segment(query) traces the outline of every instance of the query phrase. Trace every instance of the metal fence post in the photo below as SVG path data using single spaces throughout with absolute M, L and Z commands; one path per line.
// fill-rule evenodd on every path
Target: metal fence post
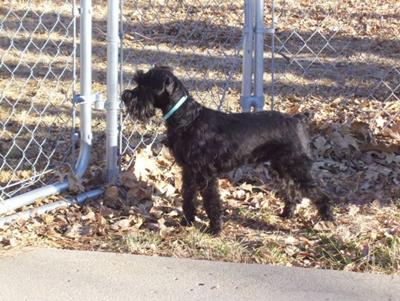
M 253 107 L 255 111 L 259 111 L 263 110 L 264 102 L 264 84 L 263 80 L 264 68 L 264 36 L 265 32 L 264 25 L 264 0 L 247 0 L 245 3 L 245 18 L 244 25 L 243 48 L 243 69 L 241 105 L 244 112 L 249 112 Z
M 119 147 L 118 143 L 119 105 L 120 107 L 118 92 L 118 76 L 119 28 L 119 1 L 113 0 L 108 0 L 107 32 L 107 98 L 105 106 L 106 108 L 106 178 L 108 183 L 114 183 L 117 179 L 119 170 L 118 163 Z
M 271 15 L 272 19 L 271 22 L 271 26 L 267 31 L 267 33 L 271 34 L 271 90 L 270 88 L 271 94 L 271 110 L 274 110 L 275 100 L 275 0 L 272 0 L 271 11 Z
M 251 100 L 252 86 L 253 64 L 253 51 L 254 53 L 253 45 L 254 47 L 253 39 L 254 31 L 253 27 L 254 17 L 254 7 L 255 5 L 254 0 L 246 0 L 245 3 L 244 19 L 243 42 L 243 51 L 242 70 L 243 76 L 242 83 L 242 87 L 241 106 L 243 111 L 248 112 L 251 110 Z
M 80 97 L 82 101 L 80 104 L 80 118 L 81 122 L 80 131 L 80 151 L 76 166 L 75 167 L 75 172 L 77 177 L 82 177 L 88 166 L 90 159 L 90 154 L 92 142 L 92 132 L 91 128 L 93 95 L 92 94 L 92 34 L 92 0 L 81 0 L 80 37 L 80 76 L 81 92 Z
M 264 25 L 264 0 L 256 0 L 255 26 L 255 54 L 254 52 L 255 60 L 255 74 L 254 79 L 255 85 L 254 94 L 255 96 L 254 107 L 256 111 L 262 111 L 264 104 L 264 84 L 263 80 L 264 68 L 264 32 L 265 34 Z

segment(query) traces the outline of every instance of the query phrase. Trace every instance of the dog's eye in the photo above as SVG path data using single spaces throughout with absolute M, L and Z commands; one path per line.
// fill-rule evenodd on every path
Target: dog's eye
M 126 90 L 123 92 L 121 97 L 124 102 L 126 102 L 130 101 L 133 97 L 133 93 L 129 90 Z

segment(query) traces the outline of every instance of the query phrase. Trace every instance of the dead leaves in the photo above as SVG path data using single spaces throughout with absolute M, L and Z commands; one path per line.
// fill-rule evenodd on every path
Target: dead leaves
M 359 151 L 359 146 L 357 141 L 351 132 L 350 128 L 336 124 L 331 124 L 323 130 L 322 135 L 318 135 L 313 141 L 313 147 L 317 150 L 317 154 L 321 157 L 331 157 L 335 159 L 349 159 L 353 158 L 357 156 Z
M 357 271 L 375 269 L 377 263 L 392 259 L 392 265 L 386 266 L 385 271 L 393 271 L 398 263 L 398 252 L 390 246 L 399 241 L 400 231 L 398 208 L 381 205 L 399 195 L 400 154 L 376 137 L 369 123 L 355 121 L 347 124 L 332 123 L 325 126 L 318 133 L 314 128 L 313 147 L 314 154 L 318 159 L 314 165 L 314 171 L 325 187 L 340 200 L 336 224 L 319 222 L 315 209 L 308 205 L 299 207 L 295 218 L 286 221 L 276 216 L 282 211 L 282 200 L 274 195 L 274 182 L 268 171 L 268 165 L 252 168 L 242 167 L 219 182 L 224 208 L 225 227 L 220 238 L 211 238 L 201 232 L 208 221 L 199 205 L 199 217 L 194 227 L 184 228 L 179 225 L 182 214 L 180 189 L 181 185 L 180 170 L 167 150 L 162 147 L 157 153 L 150 147 L 146 147 L 133 158 L 131 168 L 121 173 L 121 186 L 107 186 L 103 199 L 82 207 L 73 206 L 68 209 L 60 209 L 56 213 L 41 216 L 0 234 L 0 246 L 4 248 L 15 248 L 22 244 L 33 244 L 43 239 L 49 244 L 73 249 L 96 249 L 152 255 L 156 254 L 248 262 L 275 263 L 289 265 L 347 269 Z M 371 207 L 355 205 L 344 206 L 349 202 L 358 203 L 372 202 Z M 387 257 L 380 258 L 379 252 L 387 252 Z M 26 238 L 24 233 L 29 233 L 30 237 Z
M 378 141 L 374 134 L 370 124 L 358 121 L 354 121 L 349 124 L 338 124 L 334 123 L 326 125 L 321 132 L 314 137 L 313 142 L 313 150 L 315 155 L 318 159 L 313 166 L 315 174 L 324 181 L 330 192 L 339 197 L 343 197 L 346 202 L 354 201 L 358 203 L 362 203 L 367 201 L 371 202 L 377 199 L 384 203 L 392 201 L 400 194 L 400 189 L 397 184 L 400 178 L 399 147 L 395 145 L 388 145 Z
M 122 173 L 121 180 L 123 186 L 129 189 L 127 195 L 129 199 L 133 199 L 142 200 L 150 198 L 153 194 L 160 195 L 169 198 L 175 197 L 179 192 L 181 185 L 180 169 L 174 163 L 171 156 L 166 148 L 164 146 L 156 158 L 153 153 L 152 148 L 149 146 L 139 151 L 135 156 L 135 160 L 132 168 Z
M 397 141 L 400 141 L 400 119 L 396 121 L 398 122 L 394 122 L 394 123 L 392 126 L 388 127 L 383 130 L 384 135 L 386 135 Z
M 110 229 L 114 230 L 115 231 L 123 231 L 132 230 L 132 226 L 134 229 L 138 229 L 144 224 L 144 220 L 141 216 L 131 215 L 127 218 L 125 218 L 118 220 L 117 220 L 111 224 Z
M 65 237 L 73 239 L 84 236 L 89 236 L 93 235 L 93 228 L 89 225 L 82 225 L 79 223 L 75 223 L 74 225 L 68 226 L 64 233 L 63 233 Z
M 104 199 L 107 201 L 114 201 L 119 198 L 119 190 L 117 186 L 111 186 L 107 188 L 104 194 Z
M 147 146 L 147 147 L 137 152 L 133 171 L 135 176 L 137 180 L 147 180 L 150 174 L 153 175 L 157 172 L 159 172 L 159 168 L 158 170 L 156 163 L 153 159 L 152 150 L 151 151 L 151 146 Z
M 313 227 L 314 230 L 321 231 L 332 231 L 334 229 L 334 225 L 333 222 L 319 221 Z

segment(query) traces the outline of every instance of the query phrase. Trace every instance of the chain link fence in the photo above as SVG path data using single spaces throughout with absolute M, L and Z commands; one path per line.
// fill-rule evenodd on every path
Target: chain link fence
M 367 200 L 375 190 L 378 199 L 392 200 L 398 192 L 396 186 L 400 181 L 399 141 L 400 137 L 400 62 L 399 57 L 400 43 L 398 39 L 400 32 L 400 2 L 391 0 L 379 1 L 341 1 L 278 0 L 264 2 L 264 24 L 266 28 L 271 27 L 273 6 L 275 35 L 271 34 L 272 30 L 266 31 L 264 45 L 264 79 L 265 109 L 270 109 L 273 95 L 275 104 L 274 109 L 292 114 L 307 111 L 313 113 L 313 150 L 317 159 L 316 166 L 319 178 L 323 178 L 332 194 L 349 199 L 359 199 L 363 193 Z M 229 112 L 241 112 L 240 103 L 242 74 L 244 1 L 125 1 L 123 8 L 124 37 L 123 66 L 124 87 L 128 87 L 133 73 L 137 68 L 146 70 L 154 64 L 166 64 L 172 67 L 185 84 L 196 100 L 207 106 Z M 123 119 L 124 126 L 121 139 L 122 169 L 133 163 L 136 150 L 151 144 L 153 151 L 163 138 L 163 125 L 157 121 L 144 125 Z M 358 184 L 353 193 L 346 183 L 357 176 Z M 275 76 L 274 82 L 271 76 L 273 71 Z
M 399 112 L 400 85 L 399 44 L 399 3 L 390 0 L 365 2 L 275 0 L 275 83 L 271 83 L 271 34 L 265 34 L 265 61 L 264 88 L 266 102 L 264 108 L 269 109 L 272 92 L 275 98 L 275 109 L 288 112 L 314 111 L 318 120 L 326 123 L 356 121 L 370 124 L 376 136 L 398 135 L 400 129 Z M 7 198 L 35 183 L 50 182 L 45 174 L 54 175 L 51 171 L 65 167 L 69 168 L 75 143 L 72 139 L 75 125 L 75 111 L 71 99 L 74 91 L 75 63 L 73 1 L 7 1 L 0 9 L 0 179 L 0 198 Z M 188 88 L 196 100 L 207 106 L 228 112 L 239 112 L 242 74 L 242 48 L 244 1 L 197 0 L 193 1 L 163 0 L 158 1 L 122 0 L 122 89 L 130 86 L 133 73 L 138 69 L 146 70 L 154 64 L 169 65 Z M 145 125 L 133 122 L 121 116 L 123 128 L 120 143 L 121 165 L 125 170 L 133 161 L 136 150 L 162 140 L 163 126 L 156 121 Z M 94 2 L 93 47 L 93 91 L 105 92 L 106 22 L 106 1 Z M 93 113 L 94 144 L 103 145 L 105 124 L 103 112 Z M 269 28 L 271 23 L 272 1 L 265 1 L 264 25 Z M 93 148 L 94 157 L 102 166 L 103 147 Z
M 353 1 L 344 3 L 340 1 L 298 1 L 282 0 L 276 2 L 276 50 L 277 54 L 275 62 L 277 79 L 275 87 L 275 95 L 279 109 L 286 110 L 298 106 L 325 114 L 324 119 L 332 121 L 346 122 L 350 119 L 368 121 L 377 134 L 387 128 L 397 127 L 396 131 L 400 128 L 399 113 L 397 104 L 400 99 L 400 70 L 399 51 L 400 47 L 398 37 L 400 26 L 398 16 L 400 12 L 400 4 L 396 1 Z M 271 9 L 267 2 L 266 10 Z
M 75 18 L 73 14 L 73 1 L 3 1 L 0 7 L 0 167 L 0 200 L 8 198 L 19 192 L 29 191 L 25 188 L 37 183 L 47 182 L 55 175 L 54 170 L 59 170 L 63 166 L 69 166 L 74 143 L 70 140 L 74 125 L 74 109 L 71 101 L 75 87 L 75 47 L 74 42 L 75 28 Z
M 277 110 L 293 113 L 308 111 L 313 113 L 313 139 L 312 143 L 314 155 L 317 160 L 314 170 L 334 197 L 349 202 L 363 203 L 375 200 L 380 203 L 399 201 L 400 167 L 400 42 L 398 38 L 400 33 L 400 2 L 391 0 L 379 1 L 305 1 L 280 0 L 275 2 L 276 29 L 275 40 L 275 75 L 274 93 Z M 269 48 L 265 47 L 265 66 L 270 66 Z M 268 67 L 265 76 L 266 88 L 268 88 Z M 270 45 L 270 37 L 266 36 L 266 44 Z M 270 10 L 270 3 L 266 3 L 266 11 Z

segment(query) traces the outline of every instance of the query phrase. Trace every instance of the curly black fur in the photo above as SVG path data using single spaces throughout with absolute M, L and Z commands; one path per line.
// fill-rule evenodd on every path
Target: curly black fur
M 221 229 L 221 203 L 218 190 L 218 176 L 242 165 L 269 161 L 279 177 L 284 186 L 285 205 L 282 216 L 291 217 L 298 202 L 304 197 L 313 200 L 323 219 L 331 219 L 327 196 L 318 187 L 310 172 L 312 162 L 308 135 L 302 115 L 290 116 L 274 111 L 228 114 L 206 108 L 195 101 L 179 79 L 166 67 L 155 67 L 146 72 L 138 71 L 134 78 L 137 85 L 133 90 L 125 90 L 122 95 L 122 99 L 132 118 L 146 121 L 155 114 L 155 109 L 160 109 L 165 115 L 182 96 L 188 95 L 187 101 L 166 121 L 168 144 L 177 162 L 183 169 L 183 209 L 185 217 L 184 223 L 191 224 L 194 220 L 196 211 L 195 202 L 198 192 L 202 195 L 206 212 L 210 220 L 209 231 L 217 235 Z

